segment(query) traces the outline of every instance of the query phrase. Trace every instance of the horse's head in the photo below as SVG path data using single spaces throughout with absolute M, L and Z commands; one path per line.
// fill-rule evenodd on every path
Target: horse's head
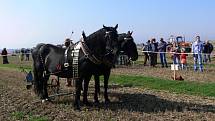
M 116 55 L 117 52 L 119 47 L 118 38 L 118 31 L 117 33 L 118 24 L 114 27 L 107 27 L 103 25 L 103 29 L 105 33 L 104 32 L 105 36 L 104 34 L 106 45 L 106 49 L 105 47 L 106 51 L 106 55 L 111 54 Z
M 138 58 L 138 54 L 136 45 L 132 36 L 132 34 L 133 32 L 128 31 L 128 33 L 119 34 L 118 40 L 120 43 L 120 50 L 125 52 L 125 53 L 129 58 L 130 59 L 133 61 L 136 61 Z
M 99 30 L 88 36 L 85 35 L 85 33 L 82 33 L 82 36 L 84 41 L 88 47 L 91 51 L 92 54 L 103 63 L 110 65 L 114 64 L 114 60 L 118 51 L 119 47 L 118 36 L 117 27 L 118 29 L 118 24 L 114 27 L 107 27 L 103 25 L 103 28 Z

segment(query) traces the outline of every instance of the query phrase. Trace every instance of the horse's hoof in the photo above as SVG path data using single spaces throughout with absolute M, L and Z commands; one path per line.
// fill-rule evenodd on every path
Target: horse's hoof
M 97 99 L 94 103 L 95 106 L 99 106 L 100 103 Z
M 110 102 L 109 98 L 108 100 L 107 98 L 105 101 L 105 104 L 109 104 Z
M 79 107 L 77 106 L 75 106 L 74 110 L 77 111 L 81 111 L 80 105 Z
M 92 106 L 92 104 L 87 101 L 85 101 L 82 103 L 86 106 Z
M 74 110 L 79 111 L 81 111 L 80 102 L 81 101 L 77 101 L 72 105 L 74 106 Z
M 81 111 L 81 110 L 80 106 L 78 106 L 74 105 L 74 110 L 77 111 Z
M 44 103 L 50 100 L 47 98 L 46 99 L 42 99 L 42 103 Z
M 47 101 L 44 99 L 43 98 L 42 103 L 45 103 Z

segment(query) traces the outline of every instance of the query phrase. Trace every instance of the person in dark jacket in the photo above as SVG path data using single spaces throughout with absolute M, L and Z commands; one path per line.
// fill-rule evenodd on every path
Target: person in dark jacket
M 167 64 L 166 58 L 166 54 L 165 51 L 166 53 L 167 44 L 162 37 L 160 40 L 160 43 L 158 45 L 158 50 L 160 53 L 160 58 L 162 66 L 163 69 L 164 65 L 166 66 L 164 67 L 168 67 Z
M 2 54 L 1 52 L 3 59 L 3 64 L 9 64 L 8 60 L 7 55 L 8 54 L 6 49 L 5 47 L 2 51 Z
M 21 51 L 20 56 L 21 61 L 24 61 L 25 49 L 26 48 L 21 48 L 21 49 L 20 53 Z
M 66 49 L 67 52 L 68 50 L 68 49 L 72 43 L 71 44 L 72 40 L 69 38 L 67 38 L 64 43 L 64 45 Z M 72 80 L 72 78 L 68 78 L 66 79 L 67 83 L 66 86 L 71 87 L 72 85 L 73 78 Z M 64 54 L 66 54 L 65 57 L 66 55 L 65 60 L 66 60 L 65 63 L 68 63 L 68 60 L 67 53 Z
M 155 53 L 154 54 L 154 64 L 157 65 L 157 59 L 158 45 L 158 41 L 157 43 L 155 38 L 152 40 L 155 48 L 154 49 Z
M 155 39 L 153 37 L 153 40 L 152 38 L 148 47 L 148 51 L 150 51 L 149 54 L 150 66 L 155 67 L 155 66 L 157 63 L 157 52 L 156 54 L 157 50 L 157 44 Z
M 204 59 L 203 60 L 205 63 L 210 62 L 211 62 L 211 60 L 210 56 L 213 50 L 213 46 L 210 42 L 209 44 L 209 41 L 205 41 L 207 42 L 204 44 L 203 54 L 204 52 Z
M 144 54 L 144 67 L 149 59 L 149 55 L 148 52 L 143 52 Z M 150 40 L 148 40 L 146 44 L 143 44 L 143 51 L 148 51 L 148 47 L 150 43 Z
M 30 51 L 30 49 L 26 49 L 25 51 L 26 59 L 24 60 L 29 61 Z

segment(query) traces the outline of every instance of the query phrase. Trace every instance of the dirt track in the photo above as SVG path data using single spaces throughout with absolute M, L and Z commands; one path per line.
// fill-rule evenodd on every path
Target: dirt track
M 0 71 L 0 120 L 3 121 L 7 120 L 9 121 L 14 120 L 18 120 L 12 115 L 14 111 L 15 112 L 21 112 L 25 113 L 22 120 L 29 120 L 31 116 L 40 117 L 48 117 L 49 120 L 54 120 L 58 121 L 67 120 L 184 120 L 191 120 L 195 121 L 200 120 L 215 120 L 215 99 L 211 98 L 186 95 L 182 95 L 160 91 L 154 91 L 145 89 L 116 87 L 110 87 L 110 93 L 111 103 L 106 109 L 103 102 L 97 107 L 90 107 L 82 106 L 82 111 L 80 112 L 73 110 L 73 96 L 69 96 L 59 97 L 55 99 L 52 103 L 41 103 L 31 90 L 25 90 L 24 75 L 16 71 L 0 70 Z M 92 95 L 89 96 L 91 103 L 92 101 Z M 116 69 L 112 72 L 116 72 L 119 70 Z M 91 93 L 94 90 L 90 89 Z M 64 85 L 64 82 L 61 83 Z

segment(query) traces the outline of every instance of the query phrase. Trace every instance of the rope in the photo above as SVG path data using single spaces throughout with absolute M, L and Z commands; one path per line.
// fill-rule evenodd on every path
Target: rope
M 174 52 L 161 52 L 147 51 L 140 51 L 143 53 L 157 53 L 157 54 L 161 53 L 174 54 L 180 54 L 182 53 Z M 210 55 L 215 56 L 215 53 L 207 54 L 209 53 L 194 53 L 190 52 L 192 53 L 184 53 L 182 54 L 194 55 L 192 54 L 197 54 Z

